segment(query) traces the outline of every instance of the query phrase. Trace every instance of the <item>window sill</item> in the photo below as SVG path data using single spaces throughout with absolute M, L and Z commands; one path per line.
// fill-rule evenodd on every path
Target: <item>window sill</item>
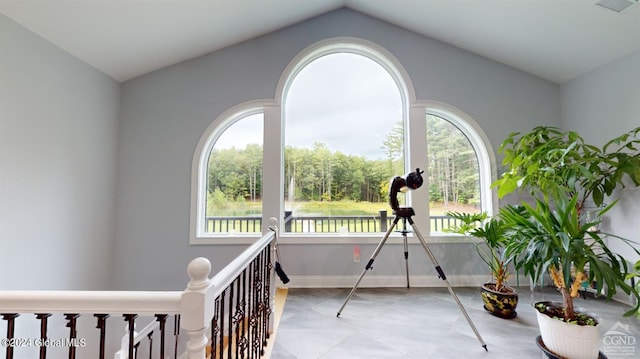
M 321 244 L 378 244 L 383 238 L 384 234 L 373 234 L 375 233 L 342 235 L 334 234 L 321 234 L 305 235 L 286 233 L 287 234 L 279 233 L 278 243 L 282 244 L 306 244 L 310 245 Z M 199 237 L 190 241 L 190 245 L 239 245 L 252 244 L 260 238 L 261 234 L 223 234 L 221 235 L 215 235 Z M 435 234 L 424 236 L 427 243 L 447 244 L 466 243 L 477 243 L 482 241 L 472 237 L 443 233 L 435 233 Z M 401 233 L 392 233 L 386 243 L 399 244 L 403 243 L 403 239 Z M 418 238 L 412 233 L 408 233 L 407 236 L 408 243 L 413 244 L 419 243 Z

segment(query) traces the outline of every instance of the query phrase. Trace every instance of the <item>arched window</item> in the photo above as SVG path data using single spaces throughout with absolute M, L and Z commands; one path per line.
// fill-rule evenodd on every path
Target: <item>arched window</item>
M 396 82 L 384 68 L 366 56 L 348 52 L 337 52 L 321 56 L 309 63 L 296 74 L 285 96 L 284 118 L 285 128 L 284 175 L 285 231 L 299 233 L 357 233 L 380 232 L 387 217 L 383 209 L 387 200 L 389 179 L 395 174 L 404 172 L 404 124 L 402 100 Z
M 497 200 L 489 185 L 495 180 L 496 161 L 486 136 L 474 120 L 463 112 L 457 109 L 442 103 L 428 103 L 425 107 L 428 170 L 430 221 L 431 232 L 441 232 L 447 228 L 448 224 L 445 212 L 450 211 L 466 212 L 473 213 L 486 212 L 493 215 Z
M 232 124 L 219 136 L 211 149 L 207 163 L 207 192 L 205 216 L 205 233 L 261 233 L 261 214 L 262 164 L 263 160 L 262 147 L 263 136 L 262 131 L 263 114 L 259 113 L 243 117 Z
M 400 204 L 415 208 L 415 223 L 433 238 L 450 238 L 436 235 L 447 225 L 440 218 L 446 210 L 485 211 L 492 215 L 498 200 L 489 186 L 496 177 L 496 163 L 492 148 L 481 128 L 469 115 L 450 105 L 433 101 L 416 101 L 409 75 L 392 55 L 376 45 L 362 40 L 340 38 L 321 42 L 304 51 L 291 62 L 282 75 L 274 99 L 249 102 L 230 109 L 215 119 L 203 134 L 194 153 L 190 243 L 246 243 L 267 229 L 271 218 L 278 218 L 283 240 L 305 237 L 305 243 L 336 241 L 378 239 L 393 218 L 388 201 L 390 179 L 419 168 L 425 170 L 423 186 L 401 197 Z
M 428 164 L 427 179 L 429 195 L 429 204 L 431 219 L 431 231 L 436 232 L 441 231 L 447 226 L 446 211 L 457 211 L 471 213 L 479 213 L 482 209 L 478 164 L 475 150 L 467 138 L 454 124 L 439 116 L 427 113 L 426 117 L 427 135 L 427 148 Z
M 203 238 L 224 235 L 260 234 L 262 230 L 262 201 L 263 127 L 264 116 L 261 108 L 249 108 L 233 112 L 221 118 L 218 126 L 210 126 L 205 142 L 201 146 L 198 167 L 196 203 L 195 236 Z

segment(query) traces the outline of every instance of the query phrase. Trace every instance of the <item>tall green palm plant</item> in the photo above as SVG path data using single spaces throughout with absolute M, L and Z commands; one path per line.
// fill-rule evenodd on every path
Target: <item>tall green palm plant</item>
M 638 292 L 625 281 L 625 274 L 629 272 L 626 260 L 619 255 L 612 252 L 607 245 L 605 238 L 619 240 L 629 245 L 631 249 L 640 255 L 639 251 L 633 245 L 634 243 L 621 237 L 592 230 L 601 220 L 586 223 L 580 219 L 577 194 L 569 198 L 557 194 L 536 200 L 535 206 L 524 202 L 518 206 L 508 206 L 501 208 L 500 215 L 508 228 L 509 241 L 506 252 L 520 254 L 515 263 L 516 268 L 521 269 L 536 283 L 547 272 L 563 296 L 564 321 L 573 321 L 576 317 L 573 301 L 583 283 L 596 283 L 598 292 L 605 291 L 607 298 L 611 298 L 619 288 L 628 294 L 633 294 L 636 298 L 640 298 Z M 599 216 L 608 211 L 613 206 L 609 205 L 601 210 Z M 637 306 L 626 314 L 632 314 L 637 310 Z
M 599 225 L 601 216 L 616 204 L 617 200 L 607 199 L 611 204 L 603 208 L 604 199 L 613 195 L 615 189 L 629 185 L 640 186 L 640 126 L 607 142 L 601 147 L 589 144 L 576 131 L 563 131 L 554 127 L 539 126 L 526 133 L 512 133 L 502 143 L 498 151 L 504 156 L 505 173 L 491 185 L 498 190 L 499 199 L 519 189 L 532 196 L 534 204 L 524 202 L 518 206 L 508 206 L 501 209 L 500 217 L 511 227 L 506 234 L 510 242 L 507 246 L 507 252 L 517 256 L 514 263 L 536 282 L 548 272 L 563 295 L 564 316 L 569 319 L 576 318 L 572 299 L 582 283 L 595 281 L 600 292 L 604 287 L 609 298 L 615 293 L 617 287 L 638 297 L 638 292 L 623 280 L 628 272 L 626 260 L 610 250 L 603 238 L 619 239 L 628 244 L 638 254 L 638 249 L 629 241 L 611 234 L 606 234 L 591 230 Z M 588 202 L 600 209 L 594 222 L 583 214 Z

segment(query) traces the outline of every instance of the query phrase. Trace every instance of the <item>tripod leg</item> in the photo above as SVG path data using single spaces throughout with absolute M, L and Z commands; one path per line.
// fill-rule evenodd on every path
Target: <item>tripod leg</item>
M 406 231 L 403 232 L 404 248 L 405 270 L 406 274 L 406 284 L 407 288 L 410 288 L 409 273 L 408 254 L 408 244 L 407 240 Z
M 382 239 L 377 246 L 361 274 L 338 312 L 337 313 L 337 317 L 340 317 L 341 312 L 345 307 L 352 296 L 355 292 L 358 286 L 366 273 L 366 271 L 372 268 L 373 262 L 388 238 L 390 234 L 396 225 L 398 221 L 398 217 L 396 217 L 390 226 Z
M 440 266 L 437 260 L 429 248 L 427 244 L 419 230 L 410 217 L 409 222 L 420 241 L 427 254 L 435 266 L 437 272 L 439 277 L 444 281 L 451 295 L 454 299 L 458 306 L 474 333 L 478 340 L 486 351 L 488 351 L 487 346 L 483 340 L 481 336 L 461 302 L 448 281 L 444 272 Z

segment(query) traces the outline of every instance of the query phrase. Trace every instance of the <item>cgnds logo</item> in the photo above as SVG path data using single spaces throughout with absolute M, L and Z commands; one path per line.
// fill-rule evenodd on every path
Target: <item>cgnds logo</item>
M 605 333 L 602 339 L 603 351 L 610 359 L 619 358 L 637 358 L 636 353 L 640 353 L 637 346 L 639 337 L 638 334 L 630 324 L 624 324 L 618 321 Z

